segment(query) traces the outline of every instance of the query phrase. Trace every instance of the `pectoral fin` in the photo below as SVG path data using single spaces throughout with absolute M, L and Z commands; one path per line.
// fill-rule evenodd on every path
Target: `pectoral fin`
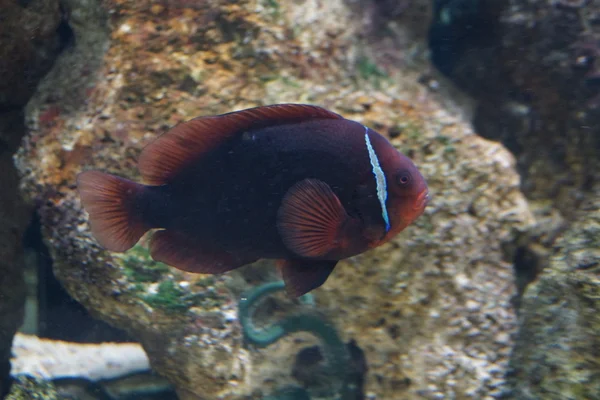
M 289 249 L 301 257 L 316 258 L 323 256 L 337 249 L 344 245 L 343 228 L 349 217 L 339 199 L 328 185 L 320 180 L 312 179 L 305 179 L 292 186 L 285 195 L 278 213 L 277 224 L 278 229 L 284 243 Z

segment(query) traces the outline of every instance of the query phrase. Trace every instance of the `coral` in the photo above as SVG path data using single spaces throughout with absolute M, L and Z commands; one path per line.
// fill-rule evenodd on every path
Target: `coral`
M 293 325 L 295 320 L 286 319 L 282 322 L 273 325 L 268 329 L 256 330 L 253 325 L 251 315 L 254 307 L 267 296 L 275 292 L 282 291 L 285 287 L 284 281 L 278 281 L 261 285 L 242 295 L 238 305 L 238 316 L 245 338 L 254 345 L 260 347 L 265 347 L 274 343 L 286 335 L 292 333 L 296 330 L 300 330 L 305 329 L 312 332 L 309 320 L 307 324 L 303 325 L 301 320 L 300 325 Z M 317 322 L 318 327 L 324 329 L 317 329 L 315 334 L 318 336 L 325 335 L 325 338 L 331 338 L 334 342 L 339 340 L 335 331 L 328 331 L 329 325 L 323 327 L 321 323 Z M 312 294 L 309 293 L 300 297 L 300 300 L 304 303 L 313 303 Z M 307 317 L 310 321 L 313 318 Z
M 348 380 L 350 373 L 349 369 L 350 359 L 346 346 L 331 323 L 322 316 L 306 312 L 299 314 L 288 316 L 267 329 L 257 330 L 253 325 L 251 317 L 252 311 L 267 295 L 285 289 L 284 281 L 277 281 L 259 286 L 244 294 L 239 302 L 238 318 L 242 326 L 245 338 L 252 344 L 259 347 L 265 347 L 271 345 L 285 336 L 297 332 L 306 331 L 320 338 L 323 344 L 324 352 L 328 361 L 329 381 L 332 387 L 341 382 L 341 388 L 339 392 L 341 399 L 349 399 L 351 389 Z M 304 302 L 313 302 L 309 294 L 304 296 Z

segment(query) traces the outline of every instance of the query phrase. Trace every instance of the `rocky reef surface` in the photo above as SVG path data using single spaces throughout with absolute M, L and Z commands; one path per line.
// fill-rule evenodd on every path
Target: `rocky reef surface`
M 480 0 L 435 0 L 436 9 L 431 30 L 430 42 L 433 62 L 456 84 L 478 101 L 473 123 L 478 134 L 503 142 L 517 157 L 519 171 L 523 179 L 523 191 L 530 200 L 552 201 L 553 206 L 570 219 L 599 176 L 600 160 L 597 154 L 600 147 L 600 135 L 597 128 L 600 122 L 600 97 L 598 93 L 600 44 L 600 4 L 596 1 L 568 1 L 510 0 L 499 2 L 488 2 Z
M 50 382 L 41 378 L 23 376 L 18 378 L 12 385 L 11 389 L 6 398 L 8 400 L 60 400 L 61 398 L 53 384 Z
M 12 375 L 16 376 L 23 375 L 44 379 L 55 379 L 73 377 L 85 378 L 96 381 L 104 379 L 109 379 L 137 372 L 150 370 L 148 358 L 139 344 L 133 343 L 117 343 L 83 344 L 44 339 L 31 335 L 17 334 L 14 339 L 13 346 Z
M 30 207 L 23 202 L 18 189 L 19 184 L 18 177 L 12 158 L 26 129 L 23 108 L 34 92 L 38 82 L 52 66 L 55 58 L 65 44 L 65 34 L 61 29 L 62 18 L 58 0 L 35 0 L 24 2 L 0 0 L 0 180 L 0 390 L 0 397 L 9 389 L 6 384 L 9 371 L 9 360 L 12 337 L 22 322 L 25 291 L 23 276 L 22 248 L 21 241 L 28 222 Z
M 474 126 L 479 134 L 503 142 L 517 157 L 517 168 L 523 178 L 522 187 L 539 222 L 515 256 L 520 294 L 519 332 L 511 363 L 512 399 L 579 399 L 598 398 L 600 394 L 597 383 L 600 372 L 599 336 L 597 328 L 600 292 L 597 267 L 600 263 L 597 229 L 600 169 L 600 94 L 598 90 L 598 58 L 600 54 L 599 3 L 595 1 L 539 1 L 535 0 L 494 2 L 463 0 L 436 0 L 430 39 L 433 63 L 447 76 L 476 100 Z
M 583 202 L 572 225 L 558 238 L 548 267 L 544 269 L 537 281 L 529 286 L 524 295 L 520 320 L 520 331 L 511 363 L 511 384 L 515 387 L 514 398 L 523 399 L 589 399 L 600 398 L 600 196 L 600 186 L 596 185 L 591 196 Z
M 114 343 L 86 344 L 39 338 L 36 336 L 17 333 L 14 338 L 11 361 L 13 382 L 7 400 L 48 399 L 77 399 L 96 400 L 155 399 L 168 400 L 176 398 L 173 390 L 165 379 L 151 372 L 147 355 L 138 343 Z
M 263 280 L 277 278 L 268 262 L 220 277 L 184 274 L 149 259 L 142 245 L 124 255 L 109 254 L 98 246 L 91 235 L 74 188 L 75 174 L 84 169 L 96 168 L 137 179 L 136 160 L 142 147 L 175 123 L 195 117 L 277 102 L 305 102 L 323 105 L 388 135 L 396 146 L 413 158 L 429 182 L 433 199 L 424 216 L 387 246 L 342 263 L 324 287 L 314 292 L 318 309 L 329 316 L 345 341 L 353 339 L 364 352 L 369 367 L 364 389 L 370 398 L 484 398 L 501 393 L 517 324 L 512 301 L 515 290 L 510 244 L 534 222 L 520 189 L 513 156 L 503 146 L 476 136 L 457 108 L 446 108 L 422 80 L 424 37 L 391 62 L 385 55 L 398 54 L 398 37 L 411 38 L 423 32 L 391 23 L 395 30 L 387 36 L 370 33 L 362 14 L 343 0 L 294 2 L 261 1 L 165 2 L 110 0 L 105 2 L 71 1 L 69 7 L 77 44 L 59 60 L 26 109 L 29 132 L 16 158 L 25 197 L 38 205 L 44 234 L 54 260 L 55 273 L 73 297 L 86 306 L 92 314 L 128 331 L 142 343 L 154 368 L 176 385 L 181 399 L 238 399 L 268 394 L 290 381 L 293 358 L 303 346 L 314 343 L 309 337 L 287 338 L 258 352 L 245 345 L 237 316 L 237 300 L 242 291 Z

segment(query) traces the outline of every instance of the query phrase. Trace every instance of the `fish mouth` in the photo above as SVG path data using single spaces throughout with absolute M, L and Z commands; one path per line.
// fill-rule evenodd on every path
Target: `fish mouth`
M 430 197 L 429 193 L 427 189 L 424 189 L 418 196 L 416 200 L 416 204 L 414 208 L 416 210 L 423 210 L 427 205 L 429 203 Z

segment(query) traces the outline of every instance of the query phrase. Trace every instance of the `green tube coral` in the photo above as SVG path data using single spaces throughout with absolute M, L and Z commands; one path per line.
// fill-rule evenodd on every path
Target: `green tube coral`
M 335 380 L 342 383 L 340 394 L 340 399 L 344 400 L 350 398 L 350 389 L 347 380 L 349 374 L 350 356 L 346 346 L 339 336 L 335 328 L 321 316 L 312 312 L 308 312 L 289 316 L 269 327 L 260 330 L 256 329 L 252 322 L 252 314 L 259 302 L 271 294 L 282 290 L 286 287 L 283 281 L 277 281 L 264 284 L 252 289 L 241 298 L 239 304 L 239 318 L 245 337 L 249 342 L 258 347 L 266 347 L 274 343 L 283 337 L 292 333 L 304 331 L 311 333 L 318 337 L 323 342 L 323 352 Z M 300 300 L 306 303 L 312 303 L 311 295 L 305 295 Z M 301 396 L 293 398 L 306 398 Z

